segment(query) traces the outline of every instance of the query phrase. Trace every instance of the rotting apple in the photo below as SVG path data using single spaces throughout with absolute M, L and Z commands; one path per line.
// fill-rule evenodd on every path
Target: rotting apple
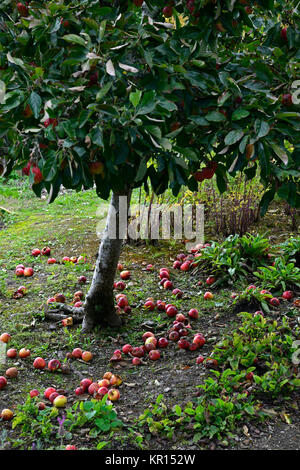
M 0 416 L 3 421 L 10 421 L 13 417 L 13 411 L 9 409 L 3 409 Z
M 18 371 L 16 367 L 12 367 L 12 368 L 7 369 L 5 373 L 8 378 L 16 378 L 18 375 Z

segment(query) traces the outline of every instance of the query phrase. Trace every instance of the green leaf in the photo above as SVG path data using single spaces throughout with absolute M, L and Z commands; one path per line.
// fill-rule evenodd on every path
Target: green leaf
M 86 40 L 80 36 L 73 34 L 69 34 L 64 36 L 61 38 L 70 43 L 79 44 L 77 45 L 85 46 L 86 44 Z
M 244 133 L 241 129 L 237 129 L 239 130 L 235 130 L 231 131 L 226 135 L 225 140 L 224 139 L 226 145 L 232 145 L 236 143 L 243 137 Z
M 101 131 L 100 127 L 96 127 L 89 133 L 92 142 L 96 145 L 100 147 L 104 147 L 103 137 L 102 130 Z
M 134 92 L 132 92 L 130 93 L 129 98 L 130 101 L 134 107 L 137 107 L 141 99 L 142 95 L 142 91 L 138 90 Z
M 239 108 L 233 112 L 232 117 L 231 116 L 232 121 L 236 121 L 247 117 L 250 115 L 250 112 L 245 109 L 241 108 Z
M 205 119 L 210 122 L 221 122 L 226 120 L 226 117 L 221 113 L 217 111 L 213 111 L 205 115 Z
M 103 86 L 99 92 L 97 92 L 96 99 L 97 102 L 102 100 L 103 97 L 106 96 L 106 95 L 112 86 L 112 81 L 108 82 Z
M 29 104 L 33 112 L 35 118 L 37 119 L 39 118 L 42 105 L 42 101 L 41 97 L 35 92 L 33 90 L 29 98 Z
M 286 166 L 288 163 L 288 156 L 286 152 L 278 145 L 275 143 L 271 141 L 268 141 L 269 144 L 275 153 L 282 161 Z

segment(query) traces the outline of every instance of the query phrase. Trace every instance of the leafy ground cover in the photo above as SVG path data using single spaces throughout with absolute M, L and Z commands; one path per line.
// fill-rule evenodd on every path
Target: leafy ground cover
M 182 243 L 128 244 L 124 248 L 120 262 L 131 274 L 124 291 L 131 309 L 120 308 L 123 324 L 120 330 L 102 329 L 83 336 L 78 323 L 64 328 L 61 322 L 46 317 L 57 304 L 46 304 L 47 299 L 61 292 L 70 305 L 76 291 L 86 292 L 91 278 L 98 245 L 96 228 L 106 209 L 105 204 L 98 210 L 99 200 L 91 190 L 77 194 L 65 192 L 51 205 L 34 198 L 26 187 L 12 184 L 0 187 L 0 205 L 9 210 L 3 218 L 3 226 L 0 232 L 0 291 L 1 333 L 8 331 L 12 338 L 6 349 L 30 349 L 30 356 L 23 359 L 2 357 L 0 376 L 5 376 L 8 368 L 17 367 L 18 377 L 7 379 L 8 384 L 0 392 L 0 409 L 12 409 L 14 416 L 12 420 L 0 422 L 0 449 L 60 449 L 72 444 L 81 449 L 110 449 L 287 448 L 299 448 L 299 373 L 292 356 L 297 352 L 294 341 L 300 338 L 299 317 L 299 237 L 292 233 L 290 238 L 276 227 L 277 239 L 266 232 L 266 219 L 252 235 L 216 240 L 193 255 L 188 254 Z M 143 345 L 142 334 L 152 332 L 157 339 L 168 338 L 167 348 L 159 348 L 160 358 L 153 362 L 145 355 L 140 366 L 132 365 L 132 356 L 121 353 L 121 360 L 117 360 L 114 353 L 128 343 L 134 347 Z M 121 398 L 114 402 L 108 401 L 107 396 L 95 398 L 86 393 L 77 396 L 75 392 L 84 377 L 99 382 L 107 371 L 121 377 L 122 382 L 117 388 Z M 185 317 L 181 330 L 186 330 L 181 338 L 190 342 L 187 349 L 178 347 L 179 342 L 168 339 L 176 319 L 157 307 L 157 300 L 170 304 Z M 35 369 L 32 362 L 38 357 L 60 360 L 62 367 L 54 372 Z M 43 395 L 48 386 L 67 397 L 67 406 L 56 408 Z M 173 286 L 183 292 L 176 295 L 161 285 L 159 275 L 162 267 L 168 268 Z M 48 265 L 46 256 L 32 257 L 32 248 L 49 246 L 56 263 Z M 90 361 L 68 357 L 75 347 L 92 352 L 94 358 Z M 15 276 L 15 268 L 20 263 L 34 268 L 34 275 L 26 278 Z M 191 264 L 186 272 L 173 268 L 175 260 L 181 262 L 184 255 Z M 205 337 L 205 344 L 200 348 L 190 347 L 197 332 Z M 83 257 L 82 263 L 62 262 L 63 256 Z M 14 299 L 14 294 L 21 285 L 26 286 L 26 295 Z M 282 299 L 283 291 L 293 291 L 292 299 Z M 198 310 L 198 318 L 191 318 L 187 313 L 192 309 Z M 78 284 L 79 276 L 86 276 L 87 284 Z M 30 398 L 29 391 L 38 390 L 39 396 Z M 38 402 L 45 402 L 45 410 L 38 410 Z M 213 298 L 205 299 L 204 293 L 212 292 Z M 277 218 L 281 206 L 273 206 Z

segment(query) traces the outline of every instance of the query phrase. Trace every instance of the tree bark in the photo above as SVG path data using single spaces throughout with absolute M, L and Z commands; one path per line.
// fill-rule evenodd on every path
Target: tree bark
M 84 305 L 84 315 L 82 327 L 82 331 L 90 331 L 98 325 L 107 325 L 117 327 L 121 325 L 121 319 L 117 314 L 114 306 L 113 287 L 115 276 L 123 241 L 126 234 L 119 233 L 120 200 L 119 196 L 127 196 L 127 206 L 126 223 L 128 218 L 128 213 L 131 195 L 131 191 L 129 189 L 127 194 L 121 194 L 113 193 L 107 218 L 106 227 L 103 234 L 99 249 L 98 255 L 91 285 L 86 297 Z M 115 231 L 116 238 L 112 238 L 111 234 Z

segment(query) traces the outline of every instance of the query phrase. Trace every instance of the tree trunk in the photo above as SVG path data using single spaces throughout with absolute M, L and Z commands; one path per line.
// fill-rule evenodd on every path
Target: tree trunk
M 126 194 L 119 194 L 113 193 L 112 196 L 108 215 L 106 225 L 101 242 L 94 272 L 91 286 L 87 294 L 84 306 L 84 317 L 82 327 L 83 331 L 91 331 L 96 325 L 107 325 L 116 327 L 121 325 L 121 321 L 115 310 L 113 292 L 113 286 L 117 267 L 124 237 L 125 237 L 127 232 L 124 234 L 119 232 L 120 208 L 120 200 L 119 196 L 126 196 L 127 200 L 127 208 L 129 209 L 131 194 L 131 190 Z M 128 213 L 128 209 L 125 216 L 127 224 Z M 115 239 L 110 235 L 115 232 Z M 124 219 L 124 213 L 120 215 Z

